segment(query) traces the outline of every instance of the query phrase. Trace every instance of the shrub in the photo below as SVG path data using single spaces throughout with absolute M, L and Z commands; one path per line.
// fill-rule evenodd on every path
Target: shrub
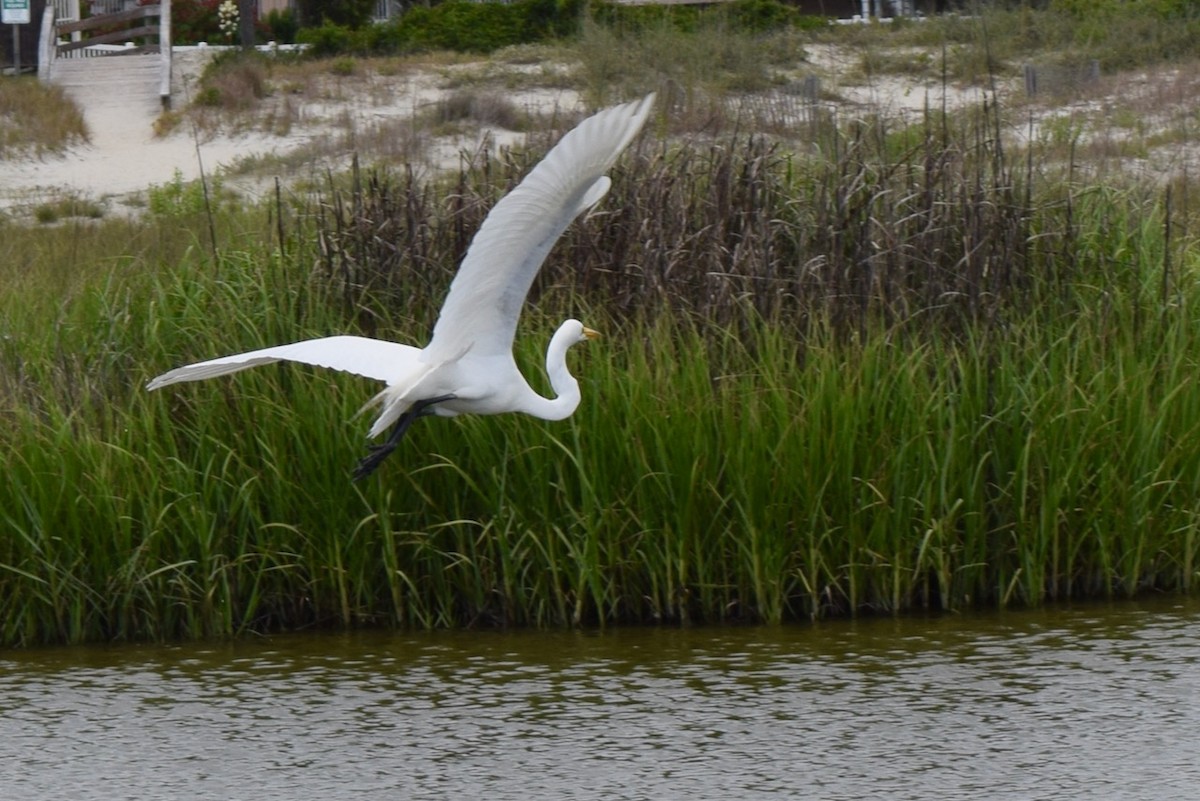
M 524 23 L 526 35 L 531 39 L 537 40 L 574 35 L 578 30 L 579 24 L 585 5 L 585 0 L 523 0 L 519 4 L 524 12 Z
M 790 26 L 799 18 L 798 12 L 792 7 L 773 0 L 738 0 L 729 7 L 727 13 L 737 28 L 748 31 L 762 32 L 773 29 Z
M 487 53 L 506 46 L 522 43 L 524 39 L 524 10 L 523 6 L 492 3 L 475 3 L 468 0 L 452 0 L 430 9 L 415 9 L 404 17 L 418 25 L 413 41 L 422 49 L 441 49 L 468 52 Z
M 223 0 L 173 0 L 171 17 L 172 41 L 177 45 L 196 44 L 202 42 L 213 44 L 230 42 L 230 36 L 220 30 L 218 10 Z M 269 36 L 276 38 L 266 22 L 256 19 L 255 23 L 256 37 L 263 42 Z M 140 0 L 141 5 L 157 4 L 160 0 Z
M 147 193 L 147 210 L 153 215 L 172 218 L 201 213 L 209 206 L 211 197 L 220 191 L 220 178 L 209 178 L 211 186 L 207 189 L 202 181 L 185 181 L 180 170 L 175 170 L 172 180 L 167 183 L 149 186 Z
M 266 33 L 270 40 L 281 43 L 295 43 L 299 28 L 298 21 L 292 8 L 283 10 L 272 10 L 266 16 L 264 22 Z
M 310 52 L 317 57 L 349 52 L 392 54 L 433 50 L 486 53 L 505 47 L 576 35 L 583 17 L 584 0 L 520 0 L 510 3 L 452 0 L 433 6 L 414 6 L 396 19 L 359 30 L 328 20 L 320 26 L 300 30 L 298 40 L 310 45 Z M 825 22 L 819 18 L 800 16 L 793 8 L 775 0 L 740 0 L 726 7 L 704 9 L 693 6 L 626 6 L 600 0 L 587 6 L 594 21 L 627 32 L 668 28 L 688 33 L 712 22 L 726 25 L 740 32 L 759 33 L 780 27 L 808 27 Z
M 737 0 L 729 5 L 710 7 L 686 5 L 650 5 L 630 6 L 604 0 L 597 0 L 589 6 L 592 16 L 597 22 L 625 31 L 633 32 L 666 26 L 685 32 L 691 32 L 710 22 L 724 22 L 739 32 L 760 33 L 775 29 L 790 27 L 811 28 L 828 24 L 823 18 L 801 15 L 792 7 L 776 0 Z
M 1200 3 L 1193 0 L 1145 0 L 1135 3 L 1118 0 L 1053 0 L 1049 13 L 1066 17 L 1072 21 L 1073 46 L 1079 48 L 1084 56 L 1099 59 L 1104 67 L 1123 68 L 1169 59 L 1195 55 L 1200 51 L 1196 44 L 1200 31 Z
M 268 95 L 268 60 L 258 52 L 245 52 L 236 49 L 218 54 L 205 69 L 201 81 L 202 86 L 197 93 L 194 102 L 198 105 L 243 110 L 255 107 L 258 101 Z
M 172 41 L 177 44 L 194 44 L 200 42 L 217 42 L 225 39 L 219 31 L 217 10 L 223 0 L 176 0 L 172 3 L 171 26 Z
M 354 29 L 362 28 L 370 22 L 375 6 L 375 0 L 299 0 L 297 6 L 301 22 L 307 26 L 322 26 L 328 24 Z
M 296 38 L 299 43 L 308 45 L 308 54 L 314 57 L 324 57 L 363 50 L 362 44 L 363 38 L 347 27 L 333 23 L 327 22 L 319 26 L 300 29 Z
M 433 50 L 450 50 L 462 52 L 487 53 L 504 47 L 547 39 L 574 31 L 579 18 L 580 0 L 523 0 L 511 4 L 470 2 L 466 0 L 451 0 L 433 7 L 414 7 L 396 20 L 377 26 L 368 33 L 367 49 L 375 52 L 396 53 Z

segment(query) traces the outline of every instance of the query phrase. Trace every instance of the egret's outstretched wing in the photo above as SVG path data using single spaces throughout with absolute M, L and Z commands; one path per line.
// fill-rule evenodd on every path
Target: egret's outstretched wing
M 520 311 L 533 281 L 548 252 L 570 222 L 600 200 L 609 189 L 610 180 L 604 175 L 640 130 L 653 105 L 654 94 L 643 99 L 604 110 L 587 119 L 565 135 L 520 183 L 495 205 L 477 232 L 453 281 L 423 358 L 433 363 L 468 351 L 476 357 L 510 352 Z
M 155 378 L 147 386 L 148 391 L 175 383 L 200 380 L 233 373 L 255 366 L 283 360 L 340 370 L 391 383 L 406 373 L 417 360 L 420 351 L 414 347 L 382 340 L 345 335 L 303 341 L 209 360 L 174 369 Z

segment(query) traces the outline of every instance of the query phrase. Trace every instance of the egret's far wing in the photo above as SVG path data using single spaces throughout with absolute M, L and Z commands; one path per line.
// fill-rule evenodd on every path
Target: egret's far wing
M 475 235 L 443 305 L 424 358 L 433 361 L 452 358 L 468 351 L 477 356 L 510 352 L 521 308 L 537 272 L 549 251 L 569 223 L 600 200 L 609 188 L 608 170 L 641 129 L 655 100 L 653 93 L 641 100 L 606 109 L 584 120 L 562 138 L 520 183 L 495 205 Z
M 255 366 L 283 360 L 340 370 L 391 383 L 404 373 L 407 367 L 416 362 L 420 350 L 408 345 L 376 339 L 344 335 L 302 341 L 209 360 L 177 368 L 159 376 L 148 383 L 147 389 L 152 390 L 175 383 L 200 380 L 233 373 Z

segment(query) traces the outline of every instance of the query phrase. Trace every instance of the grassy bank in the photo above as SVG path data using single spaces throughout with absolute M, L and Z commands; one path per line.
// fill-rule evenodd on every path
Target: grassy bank
M 481 217 L 536 155 L 483 164 L 445 186 L 370 174 L 289 207 L 222 213 L 215 222 L 219 256 L 202 212 L 47 229 L 6 227 L 0 240 L 0 413 L 7 479 L 0 483 L 0 643 L 214 635 L 314 626 L 560 625 L 658 621 L 777 621 L 835 614 L 1008 604 L 1194 588 L 1200 551 L 1200 385 L 1195 381 L 1200 310 L 1186 216 L 1166 192 L 1038 183 L 1028 165 L 1009 165 L 987 137 L 988 121 L 964 118 L 906 131 L 859 125 L 829 139 L 828 158 L 804 161 L 751 137 L 685 149 L 644 142 L 617 169 L 610 202 L 566 237 L 539 280 L 520 340 L 520 362 L 537 377 L 546 339 L 560 315 L 578 314 L 608 335 L 571 356 L 586 396 L 578 414 L 559 425 L 515 416 L 423 421 L 375 479 L 350 483 L 367 421 L 351 419 L 375 384 L 292 365 L 146 394 L 145 380 L 181 362 L 346 330 L 423 342 L 457 257 Z

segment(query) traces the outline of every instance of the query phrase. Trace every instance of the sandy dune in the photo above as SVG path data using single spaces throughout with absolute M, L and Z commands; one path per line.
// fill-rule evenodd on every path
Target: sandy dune
M 177 172 L 185 182 L 219 172 L 222 168 L 247 157 L 291 152 L 317 137 L 329 137 L 333 121 L 363 130 L 382 121 L 409 118 L 416 110 L 436 101 L 444 94 L 433 79 L 393 79 L 385 92 L 374 91 L 370 98 L 356 97 L 308 102 L 284 137 L 261 132 L 197 134 L 187 122 L 164 136 L 156 136 L 154 126 L 161 107 L 128 96 L 117 100 L 86 90 L 66 89 L 83 111 L 91 141 L 71 148 L 63 155 L 0 160 L 0 209 L 25 209 L 67 195 L 106 200 L 111 211 L 138 207 L 136 196 L 152 186 L 172 182 Z M 519 134 L 487 128 L 467 136 L 450 137 L 431 143 L 424 156 L 432 163 L 457 164 L 459 151 L 474 149 L 483 138 L 505 145 L 521 138 Z M 176 109 L 186 104 L 204 66 L 214 49 L 175 49 L 173 65 L 173 99 Z M 580 103 L 577 93 L 567 90 L 524 92 L 511 99 L 520 107 L 575 109 Z M 274 176 L 262 175 L 229 181 L 225 185 L 252 196 L 273 186 Z M 334 170 L 349 165 L 350 153 L 333 152 Z
M 38 204 L 71 195 L 105 201 L 110 212 L 139 209 L 146 188 L 171 182 L 177 173 L 185 182 L 214 174 L 246 157 L 293 153 L 314 140 L 344 138 L 353 130 L 365 141 L 372 130 L 404 121 L 453 92 L 448 70 L 477 70 L 477 64 L 401 75 L 373 75 L 314 97 L 294 97 L 283 91 L 269 99 L 277 107 L 294 104 L 286 136 L 262 132 L 198 134 L 187 121 L 165 136 L 154 135 L 160 106 L 129 96 L 114 102 L 90 91 L 73 90 L 73 97 L 83 109 L 92 139 L 62 155 L 0 161 L 0 208 L 28 212 Z M 1182 143 L 1160 135 L 1154 144 L 1147 138 L 1192 113 L 1200 84 L 1191 71 L 1167 67 L 1147 73 L 1107 77 L 1086 94 L 1068 101 L 1033 102 L 1024 97 L 1016 80 L 1005 81 L 999 93 L 1005 108 L 1017 108 L 1016 121 L 1004 134 L 1021 146 L 1047 140 L 1067 124 L 1080 130 L 1079 141 L 1145 139 L 1145 146 L 1115 148 L 1120 168 L 1160 181 L 1198 168 L 1200 148 L 1189 136 Z M 870 80 L 853 80 L 853 55 L 835 46 L 811 45 L 796 75 L 818 73 L 843 113 L 879 113 L 911 121 L 919 121 L 927 109 L 981 107 L 990 92 L 907 76 L 877 76 Z M 496 128 L 467 128 L 447 136 L 423 136 L 414 160 L 434 170 L 457 166 L 463 152 L 476 151 L 484 141 L 502 145 L 521 141 L 524 135 Z M 516 107 L 540 114 L 584 111 L 578 92 L 564 88 L 502 89 L 505 99 Z M 275 169 L 284 180 L 345 169 L 361 143 L 354 141 L 315 149 L 321 155 L 299 167 L 294 159 Z M 213 49 L 176 48 L 174 57 L 173 88 L 176 109 L 185 106 Z M 226 177 L 223 185 L 251 198 L 272 191 L 277 174 L 268 169 L 249 176 Z M 1127 105 L 1147 131 L 1129 130 L 1113 123 Z M 545 69 L 544 65 L 508 65 L 504 70 Z

